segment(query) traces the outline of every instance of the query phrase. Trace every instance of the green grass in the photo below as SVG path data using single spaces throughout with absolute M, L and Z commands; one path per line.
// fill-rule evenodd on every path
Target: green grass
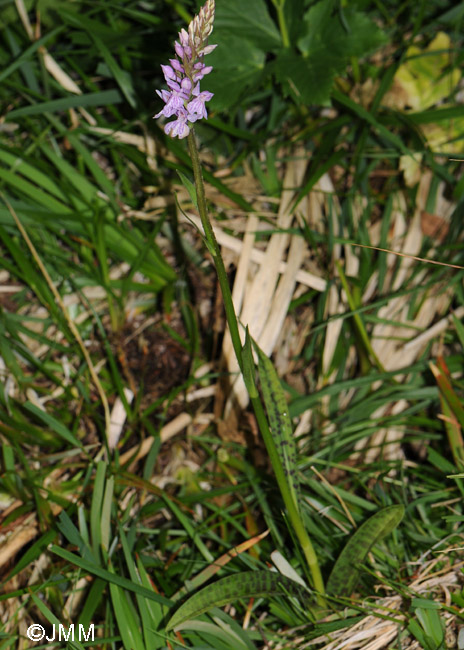
M 361 56 L 355 49 L 335 63 L 334 83 L 327 90 L 331 108 L 299 102 L 272 67 L 274 31 L 258 34 L 256 47 L 272 36 L 264 68 L 243 70 L 255 84 L 242 92 L 216 75 L 210 119 L 198 126 L 208 203 L 232 285 L 240 276 L 239 256 L 231 253 L 229 235 L 239 247 L 253 215 L 257 216 L 256 248 L 263 253 L 282 230 L 304 245 L 301 269 L 324 282 L 316 289 L 301 275 L 285 299 L 270 292 L 264 326 L 281 317 L 271 356 L 284 390 L 295 435 L 300 514 L 319 559 L 325 582 L 353 532 L 383 508 L 402 504 L 406 510 L 401 524 L 371 548 L 351 594 L 329 594 L 328 610 L 321 610 L 312 594 L 274 580 L 263 590 L 243 584 L 233 603 L 203 611 L 170 631 L 168 623 L 188 594 L 244 571 L 259 574 L 277 564 L 286 576 L 312 584 L 250 407 L 227 411 L 233 379 L 221 359 L 225 324 L 212 258 L 188 215 L 197 213 L 177 171 L 192 180 L 192 168 L 185 142 L 168 139 L 152 115 L 159 110 L 160 67 L 172 54 L 174 35 L 199 8 L 194 2 L 43 2 L 38 41 L 35 8 L 25 2 L 32 28 L 30 37 L 14 2 L 0 6 L 0 101 L 0 394 L 1 648 L 28 647 L 27 626 L 39 623 L 50 634 L 53 624 L 95 626 L 96 642 L 66 643 L 69 648 L 264 648 L 340 647 L 369 624 L 387 648 L 408 648 L 415 639 L 424 649 L 455 647 L 463 610 L 460 560 L 463 543 L 463 366 L 462 103 L 457 92 L 462 59 L 462 11 L 451 3 L 368 3 L 363 12 L 386 36 L 377 53 Z M 421 69 L 408 100 L 417 102 L 413 111 L 398 104 L 398 78 L 416 61 Z M 440 31 L 450 37 L 439 61 L 427 48 Z M 115 450 L 105 444 L 111 412 L 118 438 Z M 295 218 L 278 226 L 280 201 Z M 425 89 L 436 89 L 429 102 L 417 103 Z M 221 604 L 220 582 L 207 597 Z M 259 300 L 248 284 L 242 301 Z M 277 27 L 277 12 L 269 1 L 267 12 Z M 441 79 L 430 78 L 429 58 Z M 377 249 L 396 251 L 413 257 L 394 256 Z M 61 72 L 44 57 L 44 46 Z

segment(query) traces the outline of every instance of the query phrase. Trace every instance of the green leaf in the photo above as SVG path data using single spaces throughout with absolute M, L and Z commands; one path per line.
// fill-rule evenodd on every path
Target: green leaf
M 175 613 L 167 623 L 166 630 L 168 631 L 177 627 L 186 621 L 194 618 L 214 607 L 220 607 L 235 600 L 244 598 L 261 597 L 280 594 L 294 594 L 300 596 L 305 593 L 301 586 L 292 580 L 279 574 L 265 570 L 260 571 L 250 571 L 237 573 L 219 580 L 205 587 L 189 598 Z
M 125 650 L 144 650 L 145 646 L 139 629 L 140 623 L 123 589 L 110 581 L 109 586 L 110 594 L 114 612 L 118 627 Z
M 438 611 L 433 609 L 423 607 L 425 608 L 417 608 L 415 614 L 425 632 L 426 636 L 430 638 L 432 647 L 437 649 L 443 647 L 442 645 L 444 640 L 444 632 L 441 620 Z
M 187 190 L 194 205 L 198 209 L 196 189 L 194 184 L 181 170 L 176 170 L 179 176 L 182 183 Z
M 388 142 L 398 151 L 405 155 L 412 156 L 412 152 L 408 148 L 400 137 L 395 134 L 390 132 L 383 124 L 379 122 L 376 116 L 371 114 L 368 110 L 348 97 L 338 90 L 334 90 L 332 96 L 335 100 L 343 105 L 348 111 L 352 112 L 360 119 L 371 125 L 373 132 Z
M 107 582 L 113 583 L 121 587 L 126 590 L 139 594 L 149 599 L 168 606 L 172 606 L 172 602 L 166 598 L 149 589 L 145 588 L 138 584 L 126 578 L 122 577 L 107 570 L 98 565 L 88 561 L 53 544 L 49 547 L 49 551 L 53 552 L 58 556 L 89 573 L 98 577 Z
M 305 27 L 304 21 L 302 20 L 302 16 L 304 13 L 305 0 L 292 0 L 292 2 L 284 2 L 284 15 L 285 21 L 289 35 L 289 39 L 291 43 L 296 42 L 301 35 Z
M 132 108 L 136 108 L 136 96 L 132 81 L 131 75 L 120 67 L 110 51 L 103 42 L 103 41 L 94 35 L 92 35 L 94 42 L 104 59 L 109 71 L 119 86 L 123 94 Z
M 65 97 L 44 102 L 40 102 L 10 111 L 5 118 L 9 120 L 16 119 L 21 116 L 30 115 L 42 115 L 46 112 L 53 112 L 64 111 L 72 108 L 96 106 L 106 106 L 109 104 L 117 104 L 123 101 L 121 94 L 117 89 L 110 89 L 104 91 L 89 93 L 81 95 L 69 95 Z
M 245 342 L 242 348 L 243 377 L 248 393 L 251 399 L 258 397 L 258 393 L 255 382 L 255 366 L 253 358 L 251 340 L 251 339 L 247 325 L 246 329 Z
M 304 22 L 306 26 L 305 34 L 298 41 L 299 50 L 314 63 L 319 63 L 334 71 L 341 71 L 345 66 L 349 58 L 353 56 L 360 57 L 373 51 L 387 41 L 386 35 L 364 14 L 353 9 L 344 8 L 342 13 L 337 7 L 337 13 L 333 14 L 335 6 L 339 4 L 333 0 L 324 0 L 311 7 L 304 16 Z
M 453 312 L 452 317 L 453 323 L 459 338 L 460 343 L 462 348 L 464 349 L 464 327 L 460 320 L 456 317 L 454 313 Z
M 111 511 L 114 486 L 114 476 L 110 476 L 106 482 L 104 495 L 102 503 L 100 526 L 101 530 L 101 543 L 106 552 L 109 550 L 111 535 Z
M 333 0 L 325 0 L 312 6 L 306 13 L 302 22 L 305 27 L 299 29 L 303 33 L 296 43 L 303 56 L 291 51 L 283 50 L 279 53 L 273 65 L 277 80 L 283 84 L 284 91 L 292 96 L 297 103 L 324 104 L 328 102 L 333 81 L 336 75 L 342 74 L 351 56 L 360 57 L 376 49 L 385 42 L 385 35 L 365 14 L 349 9 L 344 9 L 342 14 L 337 8 L 338 13 L 334 14 L 337 3 Z
M 27 402 L 23 405 L 25 409 L 32 414 L 39 420 L 46 425 L 55 433 L 64 440 L 76 447 L 82 449 L 82 444 L 69 430 L 68 428 L 50 414 L 40 409 L 31 402 Z
M 96 471 L 92 493 L 92 500 L 90 512 L 90 518 L 91 532 L 93 552 L 95 557 L 98 558 L 100 554 L 100 549 L 102 529 L 101 523 L 102 515 L 102 507 L 106 478 L 107 463 L 101 459 L 97 464 Z
M 227 32 L 233 38 L 247 39 L 263 50 L 271 50 L 280 47 L 281 43 L 280 33 L 269 14 L 264 0 L 235 0 L 231 2 L 218 2 L 216 7 L 214 27 L 214 37 L 218 31 Z M 219 41 L 212 39 L 215 43 Z
M 273 364 L 260 348 L 255 343 L 255 348 L 258 355 L 258 369 L 264 401 L 269 420 L 270 429 L 279 458 L 281 462 L 296 509 L 299 510 L 300 492 L 296 469 L 296 447 L 293 435 L 293 429 L 284 392 Z
M 414 609 L 414 602 L 421 602 L 423 606 L 415 608 L 415 614 L 419 623 L 414 619 L 409 622 L 408 629 L 419 642 L 424 650 L 444 650 L 445 646 L 444 643 L 445 638 L 443 626 L 438 610 L 440 604 L 422 599 L 413 599 L 412 605 Z
M 252 42 L 215 28 L 214 33 L 214 42 L 219 45 L 208 57 L 208 65 L 213 65 L 213 72 L 208 77 L 208 90 L 215 94 L 209 105 L 212 111 L 221 111 L 227 109 L 236 104 L 245 91 L 249 88 L 258 86 L 265 67 L 265 52 Z
M 352 536 L 340 554 L 330 575 L 327 585 L 327 594 L 334 596 L 341 597 L 350 595 L 355 587 L 358 580 L 361 567 L 372 547 L 382 538 L 394 530 L 404 516 L 404 505 L 391 505 L 376 513 L 360 526 Z
M 388 42 L 388 36 L 364 13 L 358 12 L 352 9 L 344 8 L 343 15 L 344 25 L 349 29 L 347 34 L 346 30 L 342 32 L 343 26 L 338 33 L 339 37 L 344 36 L 344 42 L 345 54 L 349 57 L 356 57 L 360 58 L 373 52 Z M 337 30 L 335 30 L 334 39 L 337 39 Z
M 336 72 L 335 68 L 330 66 L 326 61 L 322 62 L 316 58 L 305 58 L 292 51 L 282 50 L 278 55 L 274 63 L 273 68 L 277 81 L 281 83 L 286 94 L 291 96 L 296 103 L 309 104 L 325 104 L 328 100 Z
M 50 41 L 54 39 L 64 30 L 64 26 L 60 26 L 34 42 L 34 43 L 22 51 L 21 55 L 14 58 L 13 62 L 9 65 L 7 65 L 5 60 L 2 61 L 2 69 L 0 73 L 0 81 L 2 81 L 10 76 L 15 70 L 23 65 L 23 63 L 31 59 L 35 59 L 36 55 L 35 54 L 40 48 Z M 17 21 L 17 17 L 16 15 L 15 21 Z M 7 117 L 8 113 L 4 116 Z

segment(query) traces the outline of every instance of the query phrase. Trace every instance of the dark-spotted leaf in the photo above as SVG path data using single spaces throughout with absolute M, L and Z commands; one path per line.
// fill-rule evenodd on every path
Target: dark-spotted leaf
M 299 509 L 300 496 L 299 485 L 296 469 L 296 448 L 291 420 L 288 407 L 283 389 L 276 371 L 272 362 L 255 343 L 255 348 L 258 355 L 258 371 L 265 405 L 269 420 L 270 431 L 281 463 L 286 477 L 288 486 L 297 510 Z
M 237 573 L 218 580 L 202 589 L 189 598 L 185 603 L 181 605 L 168 622 L 166 630 L 174 629 L 186 621 L 197 617 L 212 608 L 223 606 L 238 599 L 284 594 L 303 596 L 307 594 L 301 586 L 292 580 L 278 573 L 264 570 L 260 571 L 250 571 Z
M 401 520 L 404 514 L 404 507 L 400 505 L 391 505 L 376 513 L 360 526 L 352 536 L 340 554 L 330 575 L 327 585 L 327 593 L 332 596 L 342 597 L 349 596 L 356 586 L 362 565 L 371 549 L 379 540 L 394 530 Z

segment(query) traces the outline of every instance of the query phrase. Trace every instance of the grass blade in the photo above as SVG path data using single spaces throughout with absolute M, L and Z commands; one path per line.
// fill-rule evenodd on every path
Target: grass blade
M 56 555 L 89 573 L 98 577 L 109 583 L 117 585 L 131 592 L 142 595 L 146 598 L 168 606 L 172 605 L 171 601 L 149 589 L 145 588 L 138 584 L 126 578 L 120 576 L 105 569 L 98 565 L 88 561 L 54 544 L 50 546 L 49 550 Z

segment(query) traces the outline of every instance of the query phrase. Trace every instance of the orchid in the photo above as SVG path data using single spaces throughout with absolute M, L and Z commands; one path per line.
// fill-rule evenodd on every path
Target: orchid
M 165 124 L 164 130 L 167 135 L 181 139 L 187 137 L 190 132 L 191 125 L 199 119 L 208 118 L 205 103 L 213 97 L 213 93 L 200 90 L 200 81 L 212 71 L 212 66 L 206 66 L 203 61 L 203 57 L 213 51 L 217 45 L 208 45 L 207 41 L 213 29 L 215 6 L 215 0 L 208 0 L 188 26 L 188 30 L 182 29 L 179 33 L 179 41 L 175 41 L 175 48 L 176 58 L 169 60 L 170 65 L 161 65 L 165 80 L 169 90 L 156 91 L 165 104 L 162 110 L 156 114 L 154 118 L 176 116 L 175 120 Z

